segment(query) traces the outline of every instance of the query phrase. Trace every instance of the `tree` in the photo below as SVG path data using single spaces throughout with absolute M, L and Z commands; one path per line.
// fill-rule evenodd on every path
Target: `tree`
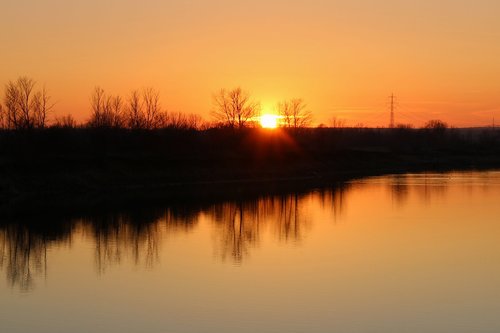
M 141 91 L 135 90 L 131 92 L 127 101 L 125 125 L 132 129 L 157 129 L 165 126 L 167 116 L 166 112 L 163 112 L 161 107 L 159 91 L 152 88 L 146 88 Z
M 306 109 L 306 105 L 302 99 L 294 98 L 295 99 L 286 100 L 278 103 L 277 109 L 283 121 L 284 127 L 293 128 L 297 128 L 306 127 L 310 125 L 312 120 L 312 113 Z
M 142 95 L 143 99 L 144 113 L 144 124 L 145 128 L 150 129 L 156 129 L 162 127 L 165 121 L 165 114 L 161 110 L 159 91 L 152 88 L 145 88 Z
M 4 95 L 5 110 L 2 111 L 2 124 L 5 128 L 16 129 L 26 129 L 41 128 L 45 127 L 47 120 L 47 116 L 53 105 L 50 105 L 50 98 L 45 87 L 38 91 L 35 91 L 36 82 L 32 79 L 27 77 L 19 77 L 15 82 L 11 81 L 6 85 Z
M 104 107 L 105 103 L 105 94 L 104 90 L 100 87 L 96 86 L 91 96 L 91 105 L 92 113 L 87 125 L 91 127 L 104 127 L 110 124 L 106 124 Z
M 250 96 L 248 92 L 244 91 L 239 87 L 229 90 L 221 89 L 219 92 L 213 95 L 213 100 L 214 108 L 212 112 L 213 117 L 218 121 L 232 128 L 242 128 L 253 118 L 257 115 L 260 110 L 260 104 L 250 100 Z
M 425 129 L 427 129 L 439 131 L 443 131 L 447 129 L 449 127 L 448 124 L 440 120 L 429 120 L 424 126 Z
M 122 127 L 124 122 L 123 107 L 123 103 L 121 97 L 119 96 L 106 95 L 105 91 L 100 87 L 96 86 L 91 96 L 91 103 L 92 113 L 87 126 L 94 127 L 118 128 Z
M 107 105 L 109 115 L 113 127 L 123 127 L 125 120 L 123 102 L 121 96 L 117 95 L 116 96 L 112 96 L 108 97 L 108 107 Z
M 142 101 L 139 93 L 137 90 L 133 90 L 130 95 L 127 104 L 127 109 L 126 122 L 128 127 L 132 129 L 139 129 L 144 128 L 145 121 L 142 108 Z
M 343 119 L 338 118 L 334 116 L 330 120 L 330 127 L 333 128 L 342 128 L 346 127 L 346 121 Z

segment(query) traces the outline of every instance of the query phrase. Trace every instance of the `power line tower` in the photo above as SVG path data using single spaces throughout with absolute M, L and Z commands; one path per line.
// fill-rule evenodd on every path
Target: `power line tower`
M 393 128 L 395 127 L 394 120 L 395 102 L 395 98 L 394 94 L 391 94 L 390 99 L 390 121 L 389 128 Z

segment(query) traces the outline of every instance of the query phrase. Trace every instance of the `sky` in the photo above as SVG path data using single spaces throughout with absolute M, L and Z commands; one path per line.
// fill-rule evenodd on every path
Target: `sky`
M 500 2 L 496 0 L 348 0 L 255 0 L 251 1 L 207 0 L 72 0 L 2 0 L 0 4 L 0 86 L 23 75 L 34 78 L 40 86 L 46 85 L 55 104 L 51 117 L 72 113 L 81 122 L 90 116 L 90 94 L 95 86 L 101 86 L 107 93 L 127 96 L 133 88 L 154 87 L 160 90 L 163 107 L 169 111 L 199 114 L 209 121 L 213 93 L 220 89 L 240 86 L 262 105 L 263 112 L 272 114 L 278 101 L 291 98 L 303 98 L 314 117 L 314 124 L 329 124 L 334 117 L 350 125 L 387 126 L 389 122 L 389 95 L 396 95 L 396 122 L 419 126 L 431 119 L 440 119 L 454 126 L 490 126 L 495 117 L 500 120 Z

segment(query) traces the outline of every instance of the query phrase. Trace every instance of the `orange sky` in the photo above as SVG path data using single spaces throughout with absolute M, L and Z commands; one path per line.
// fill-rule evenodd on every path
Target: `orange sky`
M 494 116 L 500 121 L 500 5 L 497 0 L 398 0 L 344 0 L 266 0 L 240 1 L 218 0 L 171 0 L 167 1 L 99 0 L 74 1 L 60 0 L 3 0 L 0 24 L 0 85 L 23 74 L 46 84 L 56 104 L 54 115 L 73 113 L 78 120 L 85 120 L 89 114 L 89 96 L 94 86 L 99 84 L 109 93 L 126 95 L 131 89 L 152 86 L 161 90 L 162 103 L 168 110 L 199 114 L 210 120 L 211 94 L 221 88 L 243 87 L 262 103 L 265 112 L 272 112 L 277 100 L 302 96 L 314 115 L 315 124 L 326 123 L 333 117 L 344 119 L 348 125 L 386 126 L 389 122 L 388 97 L 393 91 L 398 97 L 396 122 L 420 125 L 427 120 L 439 118 L 455 126 L 490 125 Z

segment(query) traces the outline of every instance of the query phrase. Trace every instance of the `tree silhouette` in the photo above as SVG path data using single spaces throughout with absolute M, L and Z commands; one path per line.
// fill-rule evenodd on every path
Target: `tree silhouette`
M 132 129 L 140 129 L 145 127 L 145 120 L 144 118 L 142 102 L 140 94 L 138 90 L 133 90 L 130 95 L 127 102 L 127 107 L 126 122 L 128 127 Z
M 295 128 L 306 127 L 310 125 L 312 120 L 312 113 L 306 109 L 306 105 L 302 99 L 296 98 L 294 99 L 286 100 L 278 103 L 277 107 L 283 123 L 285 127 L 291 128 Z
M 346 121 L 343 119 L 338 118 L 334 116 L 330 120 L 330 124 L 329 124 L 331 128 L 342 128 L 346 127 Z
M 165 121 L 165 115 L 166 114 L 162 113 L 160 102 L 159 91 L 152 88 L 145 88 L 142 95 L 143 99 L 144 123 L 145 128 L 150 129 L 156 129 L 162 127 Z
M 141 93 L 139 90 L 133 90 L 130 94 L 128 99 L 126 108 L 124 126 L 133 129 L 156 129 L 164 127 L 167 119 L 167 113 L 162 110 L 159 91 L 152 88 L 144 88 Z
M 122 100 L 120 96 L 115 96 L 107 95 L 101 87 L 96 86 L 91 96 L 91 103 L 92 113 L 87 126 L 96 128 L 100 127 L 111 128 L 115 127 L 116 128 L 122 127 L 124 121 Z
M 449 127 L 448 124 L 440 120 L 429 120 L 424 126 L 425 129 L 438 130 L 443 131 L 447 129 Z
M 124 123 L 124 117 L 123 102 L 122 98 L 118 95 L 114 96 L 108 97 L 109 109 L 110 116 L 112 120 L 112 125 L 115 127 L 123 127 Z
M 220 89 L 220 91 L 213 95 L 213 101 L 214 107 L 212 114 L 215 119 L 226 126 L 233 128 L 242 128 L 254 117 L 260 112 L 260 104 L 250 100 L 250 96 L 248 92 L 244 91 L 239 87 L 236 88 L 231 90 Z
M 23 129 L 44 128 L 47 120 L 47 115 L 53 105 L 49 105 L 50 98 L 45 87 L 40 90 L 35 91 L 36 82 L 32 79 L 24 76 L 18 78 L 15 82 L 9 81 L 5 88 L 4 97 L 5 109 L 1 107 L 2 119 L 2 124 L 4 128 L 15 129 Z

